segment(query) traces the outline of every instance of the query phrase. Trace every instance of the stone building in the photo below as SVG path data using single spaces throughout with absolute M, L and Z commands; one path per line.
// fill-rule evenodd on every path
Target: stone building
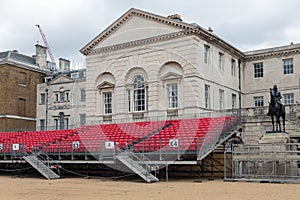
M 242 111 L 244 121 L 243 126 L 243 133 L 242 138 L 244 143 L 249 144 L 258 144 L 260 139 L 266 131 L 272 130 L 272 126 L 270 117 L 265 115 L 267 114 L 270 100 L 270 89 L 277 84 L 282 96 L 281 103 L 285 105 L 286 117 L 286 125 L 285 127 L 291 139 L 293 138 L 300 141 L 300 117 L 299 113 L 300 109 L 299 103 L 300 99 L 300 95 L 299 91 L 300 85 L 300 78 L 299 74 L 300 68 L 300 44 L 295 44 L 291 43 L 290 45 L 265 49 L 262 49 L 245 53 L 244 63 L 242 69 Z
M 110 121 L 116 119 L 142 119 L 155 116 L 188 115 L 211 111 L 222 111 L 226 109 L 238 108 L 240 103 L 239 69 L 241 61 L 245 55 L 240 51 L 216 36 L 211 29 L 206 30 L 194 23 L 190 24 L 182 21 L 181 17 L 176 14 L 168 17 L 164 17 L 132 8 L 128 11 L 80 50 L 86 56 L 87 72 L 86 93 L 87 97 L 86 106 L 87 121 Z
M 60 71 L 55 72 L 50 74 L 45 78 L 43 83 L 39 84 L 37 90 L 37 117 L 36 130 L 70 129 L 84 125 L 86 120 L 85 107 L 85 83 L 86 71 L 85 69 L 75 70 L 70 70 L 70 61 L 63 59 L 59 59 L 59 65 Z
M 271 89 L 276 83 L 282 95 L 282 103 L 285 105 L 289 105 L 298 104 L 300 100 L 299 85 L 300 87 L 300 78 L 299 74 L 300 68 L 300 44 L 295 44 L 291 43 L 290 45 L 265 49 L 256 50 L 256 51 L 245 52 L 245 61 L 242 70 L 242 81 L 243 103 L 243 108 L 268 106 L 270 95 L 269 96 L 270 87 Z
M 21 130 L 34 130 L 36 125 L 36 92 L 37 84 L 43 82 L 45 74 L 49 73 L 46 60 L 46 48 L 36 44 L 36 56 L 31 57 L 21 54 L 16 51 L 8 51 L 0 53 L 0 118 L 0 131 Z

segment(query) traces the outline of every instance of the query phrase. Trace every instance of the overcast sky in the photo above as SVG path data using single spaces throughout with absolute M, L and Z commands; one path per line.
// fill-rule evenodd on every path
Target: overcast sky
M 204 0 L 88 0 L 0 0 L 0 52 L 8 50 L 18 50 L 21 54 L 31 55 L 35 54 L 35 45 L 38 40 L 40 44 L 44 44 L 36 26 L 34 25 L 39 24 L 46 36 L 47 40 L 56 59 L 60 57 L 69 59 L 73 68 L 77 68 L 84 65 L 84 56 L 78 52 L 87 43 L 132 7 L 160 15 L 165 16 L 176 13 L 180 14 L 182 18 L 185 22 L 191 23 L 195 22 L 204 28 L 211 27 L 216 35 L 242 51 L 246 51 L 290 44 L 291 42 L 300 43 L 300 15 L 299 11 L 300 5 L 300 0 Z

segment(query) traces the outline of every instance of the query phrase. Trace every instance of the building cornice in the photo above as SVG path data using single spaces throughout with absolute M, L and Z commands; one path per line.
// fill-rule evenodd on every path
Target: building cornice
M 154 44 L 154 43 L 166 41 L 175 39 L 180 38 L 185 36 L 189 36 L 193 35 L 198 37 L 208 42 L 213 43 L 221 48 L 242 59 L 243 59 L 245 55 L 240 51 L 232 46 L 228 44 L 214 35 L 207 33 L 205 33 L 202 29 L 198 28 L 192 28 L 194 29 L 185 30 L 167 34 L 162 35 L 143 39 L 134 41 L 127 42 L 105 47 L 95 49 L 88 52 L 86 53 L 90 55 L 109 52 L 119 50 L 135 47 L 148 44 Z
M 36 118 L 24 117 L 13 115 L 0 115 L 0 118 L 5 118 L 14 119 L 25 120 L 32 121 L 36 121 Z
M 268 49 L 264 50 L 258 50 L 256 53 L 255 51 L 253 52 L 246 53 L 245 61 L 249 62 L 258 60 L 262 60 L 271 58 L 282 57 L 286 57 L 294 55 L 300 54 L 300 47 L 299 45 L 295 45 L 295 46 L 292 45 L 285 48 L 273 48 L 269 50 Z
M 174 39 L 179 38 L 185 35 L 187 35 L 189 34 L 187 33 L 191 31 L 179 31 L 174 33 L 161 35 L 144 39 L 127 42 L 105 47 L 95 49 L 88 52 L 89 55 L 94 54 L 109 52 L 119 50 L 135 47 L 142 45 L 154 43 L 158 42 L 171 40 Z
M 5 59 L 6 60 L 1 60 L 0 63 L 0 67 L 3 66 L 10 65 L 16 67 L 22 68 L 28 70 L 38 72 L 44 74 L 49 74 L 50 72 L 50 70 L 45 70 L 32 65 L 28 65 L 26 64 L 13 61 Z

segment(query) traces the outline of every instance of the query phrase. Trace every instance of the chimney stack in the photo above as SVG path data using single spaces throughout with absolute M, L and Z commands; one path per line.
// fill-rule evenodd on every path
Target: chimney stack
M 59 67 L 60 71 L 70 71 L 70 61 L 66 59 L 62 58 L 59 58 Z
M 47 48 L 38 44 L 35 45 L 36 49 L 36 63 L 39 67 L 43 69 L 47 69 Z

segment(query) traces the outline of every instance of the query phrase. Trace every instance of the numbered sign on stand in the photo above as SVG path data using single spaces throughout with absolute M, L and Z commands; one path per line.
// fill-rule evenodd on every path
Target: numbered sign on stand
M 106 142 L 105 143 L 105 148 L 108 149 L 114 149 L 114 142 L 108 141 Z
M 169 142 L 169 146 L 172 147 L 178 147 L 179 145 L 178 139 L 170 139 Z
M 19 144 L 12 144 L 12 148 L 14 151 L 18 151 L 19 149 Z
M 72 148 L 75 149 L 79 149 L 80 147 L 79 141 L 73 141 L 72 144 Z

